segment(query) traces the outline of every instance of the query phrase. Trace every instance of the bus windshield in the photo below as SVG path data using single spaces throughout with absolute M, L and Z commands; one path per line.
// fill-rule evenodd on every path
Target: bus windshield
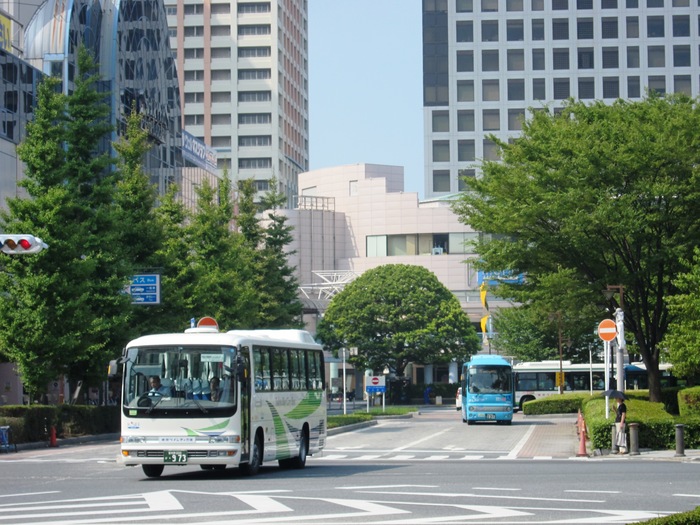
M 142 412 L 166 411 L 171 412 L 184 411 L 189 412 L 193 410 L 204 413 L 214 410 L 219 412 L 223 410 L 231 412 L 236 407 L 234 367 L 236 352 L 234 347 L 210 346 L 149 346 L 138 348 L 130 348 L 127 353 L 124 382 L 123 403 L 132 416 Z
M 491 365 L 476 365 L 469 368 L 469 376 L 468 380 L 469 388 L 469 393 L 492 394 L 504 394 L 511 393 L 512 388 L 511 383 L 511 369 L 509 366 Z

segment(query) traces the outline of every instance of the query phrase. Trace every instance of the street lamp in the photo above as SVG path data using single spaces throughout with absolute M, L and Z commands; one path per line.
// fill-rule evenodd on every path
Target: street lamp
M 603 290 L 603 294 L 609 301 L 613 296 L 617 291 L 620 295 L 619 307 L 624 310 L 624 285 L 607 285 L 605 290 Z

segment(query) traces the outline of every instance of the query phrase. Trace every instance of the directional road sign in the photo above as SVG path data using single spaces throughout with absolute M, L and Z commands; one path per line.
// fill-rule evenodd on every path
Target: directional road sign
M 132 297 L 132 304 L 136 304 L 153 305 L 160 304 L 160 274 L 143 274 L 133 276 L 131 284 L 127 287 L 127 291 Z

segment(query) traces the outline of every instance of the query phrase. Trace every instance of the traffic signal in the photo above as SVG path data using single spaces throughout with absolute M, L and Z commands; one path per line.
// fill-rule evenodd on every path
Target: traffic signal
M 0 234 L 0 249 L 3 253 L 11 255 L 22 254 L 32 254 L 37 253 L 48 247 L 41 239 L 32 235 L 19 234 L 17 235 L 10 235 Z

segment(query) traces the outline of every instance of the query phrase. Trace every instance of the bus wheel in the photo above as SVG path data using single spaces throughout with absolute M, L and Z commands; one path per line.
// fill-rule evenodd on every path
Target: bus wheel
M 164 465 L 143 464 L 142 468 L 145 475 L 150 478 L 155 478 L 160 477 L 164 469 Z
M 241 465 L 241 468 L 246 475 L 251 476 L 256 475 L 259 471 L 262 464 L 262 441 L 259 434 L 256 434 L 253 445 L 252 451 L 251 451 L 248 463 Z
M 308 431 L 304 429 L 300 445 L 299 452 L 298 456 L 292 459 L 291 463 L 292 467 L 297 469 L 301 469 L 305 467 L 309 446 L 309 440 Z

